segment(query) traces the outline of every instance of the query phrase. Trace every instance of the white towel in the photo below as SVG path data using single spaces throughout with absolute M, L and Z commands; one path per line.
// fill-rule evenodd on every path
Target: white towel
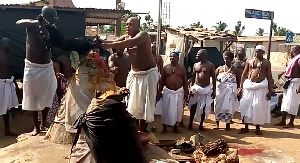
M 184 92 L 183 87 L 175 91 L 176 90 L 171 90 L 165 87 L 164 86 L 163 92 L 163 96 L 162 101 L 163 105 L 162 110 L 162 124 L 167 125 L 173 126 L 177 123 L 175 122 L 181 122 L 182 118 L 183 111 L 184 97 Z
M 0 115 L 2 115 L 6 114 L 9 109 L 18 107 L 19 104 L 16 92 L 14 82 L 13 84 L 14 77 L 11 77 L 11 79 L 0 79 Z
M 299 90 L 300 82 L 300 78 L 295 78 L 291 80 L 290 84 L 287 89 L 284 90 L 283 95 L 281 110 L 287 112 L 289 114 L 293 115 L 297 115 L 299 109 L 300 99 L 299 93 L 298 95 L 297 92 L 298 88 Z
M 266 123 L 270 123 L 271 119 L 270 110 L 270 101 L 266 99 L 268 98 L 266 96 L 268 92 L 268 82 L 265 78 L 262 82 L 258 83 L 252 82 L 248 79 L 247 78 L 244 82 L 243 86 L 243 94 L 242 98 L 240 102 L 240 108 L 242 117 L 244 117 L 245 123 L 251 123 L 257 125 L 262 125 Z
M 197 103 L 197 106 L 195 118 L 197 121 L 201 121 L 201 115 L 202 115 L 204 110 L 203 109 L 205 106 L 205 116 L 206 118 L 210 115 L 211 111 L 211 105 L 213 101 L 211 97 L 212 92 L 211 85 L 205 86 L 207 87 L 202 87 L 196 84 L 194 84 L 190 89 L 191 92 L 193 92 L 194 96 L 191 97 L 189 103 L 189 108 L 190 110 L 191 106 Z
M 142 119 L 148 121 L 146 122 L 150 122 L 154 121 L 154 115 L 156 99 L 157 89 L 157 83 L 159 79 L 159 75 L 157 66 L 146 71 L 140 71 L 136 72 L 132 70 L 129 73 L 127 79 L 126 86 L 130 91 L 130 93 L 128 101 L 128 109 L 127 107 L 128 112 L 132 114 L 136 119 Z
M 49 109 L 52 105 L 53 100 L 57 87 L 57 82 L 54 71 L 52 60 L 50 63 L 46 64 L 40 64 L 32 63 L 29 61 L 25 59 L 24 77 L 23 80 L 23 103 L 22 101 L 23 110 L 33 111 L 37 111 L 45 109 L 45 107 L 49 107 Z
M 233 115 L 239 106 L 238 107 L 237 91 L 237 84 L 235 83 L 230 83 L 226 82 L 226 83 L 221 82 L 217 82 L 216 85 L 216 89 L 215 108 L 215 114 L 217 115 L 221 113 L 229 113 L 232 115 Z

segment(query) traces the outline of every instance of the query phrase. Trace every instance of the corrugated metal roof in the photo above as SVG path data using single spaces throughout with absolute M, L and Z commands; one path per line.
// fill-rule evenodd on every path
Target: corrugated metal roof
M 238 37 L 238 42 L 267 42 L 269 41 L 269 37 L 267 36 L 244 36 L 242 37 Z M 281 42 L 286 40 L 286 36 L 272 36 L 272 39 L 270 40 L 275 41 L 279 41 Z
M 213 40 L 230 41 L 236 41 L 237 39 L 238 38 L 234 35 L 229 33 L 229 31 L 221 31 L 219 32 L 214 30 L 210 30 L 202 28 L 190 28 L 186 29 L 182 28 L 175 29 L 169 28 L 167 28 L 165 29 L 171 32 L 174 32 L 185 35 L 191 37 L 193 37 L 199 40 Z
M 92 8 L 79 8 L 67 7 L 63 7 L 55 6 L 53 7 L 57 9 L 57 10 L 61 10 L 74 11 L 87 11 L 92 12 L 90 11 L 101 12 L 105 11 L 114 12 L 123 13 L 127 14 L 125 13 L 130 13 L 130 10 L 124 10 L 108 9 Z M 40 9 L 43 7 L 41 6 L 36 6 L 29 4 L 0 4 L 0 6 L 2 9 L 9 8 L 23 8 L 27 9 L 25 8 L 36 9 Z

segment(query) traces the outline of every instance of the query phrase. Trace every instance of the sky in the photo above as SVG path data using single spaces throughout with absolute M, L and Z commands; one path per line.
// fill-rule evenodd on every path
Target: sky
M 262 27 L 265 31 L 265 35 L 268 35 L 270 24 L 270 20 L 261 20 L 250 18 L 245 18 L 245 9 L 255 9 L 267 11 L 274 11 L 274 21 L 280 26 L 289 29 L 295 33 L 300 33 L 300 13 L 299 15 L 300 7 L 300 1 L 298 0 L 241 0 L 175 0 L 163 0 L 163 2 L 170 1 L 170 19 L 171 27 L 188 26 L 192 23 L 199 21 L 203 24 L 204 27 L 210 29 L 219 21 L 227 23 L 229 30 L 233 30 L 236 23 L 240 20 L 245 27 L 244 35 L 255 35 L 257 29 Z M 125 4 L 125 9 L 138 13 L 150 13 L 154 20 L 154 22 L 157 22 L 158 16 L 158 6 L 159 0 L 122 0 Z M 88 7 L 95 8 L 110 9 L 115 8 L 115 0 L 73 0 L 74 5 L 77 7 L 87 8 Z M 31 0 L 0 0 L 0 3 L 7 4 L 25 3 Z M 141 15 L 143 20 L 144 15 Z

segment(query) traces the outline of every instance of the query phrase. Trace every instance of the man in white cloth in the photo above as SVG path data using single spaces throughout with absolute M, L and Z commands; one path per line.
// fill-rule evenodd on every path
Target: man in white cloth
M 7 38 L 3 38 L 1 39 L 0 40 L 0 93 L 1 91 L 0 98 L 0 115 L 2 115 L 3 116 L 5 132 L 4 131 L 5 136 L 16 136 L 16 134 L 15 134 L 10 131 L 8 110 L 12 108 L 15 108 L 19 106 L 19 104 L 16 92 L 16 86 L 17 86 L 13 76 L 13 71 L 12 58 L 12 52 L 11 54 L 12 46 L 10 40 Z
M 157 84 L 159 79 L 159 75 L 157 66 L 153 56 L 151 52 L 151 40 L 147 32 L 139 31 L 140 24 L 139 19 L 135 17 L 132 17 L 127 20 L 126 25 L 127 34 L 114 41 L 108 41 L 102 44 L 103 49 L 116 48 L 126 48 L 130 58 L 132 70 L 128 74 L 126 87 L 130 90 L 130 95 L 128 101 L 128 111 L 136 118 L 139 130 L 143 132 L 147 132 L 147 123 L 145 122 L 150 122 L 154 121 L 154 115 L 156 99 L 157 89 Z
M 300 47 L 298 44 L 297 46 L 293 46 L 291 49 L 291 54 L 293 58 L 289 64 L 286 70 L 286 74 L 285 75 L 288 80 L 287 81 L 283 87 L 284 89 L 282 103 L 281 107 L 282 115 L 282 119 L 280 123 L 276 124 L 278 126 L 284 126 L 284 128 L 290 128 L 294 127 L 294 121 L 295 117 L 297 114 L 299 109 L 300 99 L 299 92 L 300 94 L 300 54 Z M 287 114 L 291 115 L 290 121 L 286 126 L 286 120 Z
M 185 67 L 178 64 L 180 52 L 175 51 L 170 53 L 170 61 L 171 63 L 167 65 L 162 69 L 161 74 L 161 78 L 159 84 L 159 89 L 157 95 L 157 100 L 162 98 L 162 114 L 163 134 L 167 132 L 167 126 L 173 126 L 173 133 L 180 133 L 177 128 L 178 124 L 182 121 L 182 117 L 184 104 L 184 99 L 186 99 L 188 95 L 187 81 L 187 77 Z
M 46 116 L 50 107 L 52 106 L 53 98 L 55 94 L 57 86 L 57 83 L 51 59 L 52 56 L 48 45 L 43 41 L 45 34 L 39 32 L 43 30 L 46 34 L 45 30 L 41 29 L 42 25 L 46 25 L 46 23 L 41 23 L 37 20 L 23 19 L 16 22 L 16 24 L 22 26 L 26 27 L 27 34 L 26 47 L 26 54 L 24 74 L 23 81 L 23 103 L 22 101 L 23 110 L 32 111 L 33 115 L 34 129 L 31 134 L 33 136 L 38 135 L 45 125 Z M 52 7 L 47 7 L 42 8 L 42 15 L 49 24 L 49 25 L 53 25 L 57 19 L 57 15 L 56 10 Z M 38 121 L 38 111 L 42 111 L 42 118 L 41 129 Z
M 219 122 L 221 121 L 226 122 L 226 131 L 230 131 L 230 125 L 232 117 L 239 106 L 237 92 L 238 85 L 239 87 L 241 74 L 238 68 L 233 67 L 232 62 L 234 58 L 234 54 L 231 52 L 227 51 L 228 52 L 225 52 L 223 58 L 224 56 L 225 65 L 219 67 L 216 71 L 217 80 L 216 87 L 215 109 L 215 113 L 217 128 L 215 129 L 219 129 Z
M 271 69 L 271 63 L 267 60 L 262 57 L 265 53 L 265 47 L 261 45 L 257 45 L 255 51 L 256 54 L 255 57 L 251 58 L 246 61 L 246 64 L 242 75 L 240 87 L 237 93 L 242 96 L 240 103 L 240 108 L 243 119 L 245 124 L 245 128 L 242 128 L 239 133 L 242 134 L 249 132 L 249 128 L 248 127 L 249 123 L 256 125 L 256 129 L 255 133 L 258 135 L 262 135 L 260 128 L 260 126 L 266 123 L 270 123 L 271 118 L 270 107 L 270 101 L 273 90 L 273 83 Z
M 209 62 L 206 58 L 207 54 L 208 54 L 206 50 L 202 49 L 198 51 L 196 55 L 196 59 L 198 62 L 194 64 L 193 71 L 193 76 L 191 81 L 193 86 L 190 89 L 190 96 L 191 96 L 189 101 L 190 117 L 189 125 L 188 126 L 188 130 L 193 130 L 193 121 L 196 114 L 196 120 L 200 122 L 199 130 L 204 131 L 203 125 L 204 119 L 208 117 L 211 111 L 211 105 L 215 96 L 216 84 L 215 67 L 213 63 Z M 212 79 L 212 83 L 213 87 L 211 87 L 211 77 Z

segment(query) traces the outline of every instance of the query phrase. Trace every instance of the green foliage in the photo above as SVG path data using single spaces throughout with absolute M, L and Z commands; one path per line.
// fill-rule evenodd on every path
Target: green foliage
M 258 28 L 256 32 L 256 35 L 259 36 L 263 36 L 265 31 L 264 30 L 263 28 Z
M 224 22 L 220 21 L 216 23 L 217 24 L 212 27 L 216 29 L 215 30 L 219 32 L 219 31 L 223 31 L 229 26 Z
M 241 36 L 244 30 L 245 30 L 245 26 L 242 26 L 242 24 L 240 20 L 239 22 L 238 20 L 237 25 L 235 25 L 235 29 L 234 34 L 237 36 Z
M 200 21 L 193 23 L 189 26 L 196 28 L 203 28 L 203 26 L 200 22 Z

